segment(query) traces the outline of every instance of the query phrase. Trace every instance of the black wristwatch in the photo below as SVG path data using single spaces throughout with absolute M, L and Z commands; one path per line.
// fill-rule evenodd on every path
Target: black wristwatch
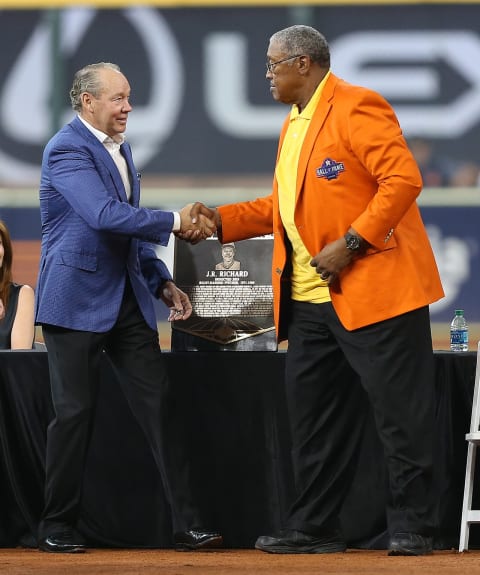
M 346 233 L 344 237 L 346 242 L 346 247 L 353 252 L 357 252 L 360 248 L 362 243 L 362 239 L 360 237 L 350 233 Z

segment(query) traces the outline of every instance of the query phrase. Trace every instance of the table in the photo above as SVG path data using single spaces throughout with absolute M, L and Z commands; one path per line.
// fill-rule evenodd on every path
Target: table
M 292 474 L 289 456 L 290 443 L 283 386 L 285 352 L 173 352 L 164 354 L 181 416 L 189 431 L 189 444 L 177 446 L 186 451 L 192 464 L 196 495 L 208 524 L 223 531 L 226 548 L 252 547 L 257 536 L 277 529 L 292 492 Z M 86 466 L 81 528 L 94 546 L 155 548 L 172 546 L 169 508 L 148 446 L 121 393 L 109 363 L 105 359 L 91 448 Z M 14 546 L 25 532 L 35 532 L 42 504 L 46 428 L 53 415 L 49 392 L 47 352 L 34 350 L 0 352 L 0 546 Z M 458 544 L 467 445 L 464 437 L 469 426 L 476 359 L 476 353 L 435 352 L 437 409 L 436 487 L 438 498 L 439 528 L 435 544 L 437 548 L 447 548 Z M 341 515 L 343 529 L 350 547 L 382 549 L 387 546 L 385 515 L 385 472 L 380 444 L 370 415 L 365 432 L 356 476 Z M 475 533 L 472 529 L 471 544 L 475 547 Z M 358 409 L 369 409 L 366 403 Z

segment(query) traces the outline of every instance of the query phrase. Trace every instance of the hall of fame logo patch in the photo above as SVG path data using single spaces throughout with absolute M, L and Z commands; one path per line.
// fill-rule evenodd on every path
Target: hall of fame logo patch
M 321 165 L 321 166 L 316 169 L 316 173 L 317 177 L 321 178 L 325 178 L 328 180 L 336 179 L 341 172 L 345 171 L 345 167 L 343 162 L 337 162 L 330 158 L 326 158 Z

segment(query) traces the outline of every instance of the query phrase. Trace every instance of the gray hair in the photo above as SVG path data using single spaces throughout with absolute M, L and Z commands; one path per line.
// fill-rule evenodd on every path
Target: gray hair
M 308 55 L 313 61 L 326 68 L 330 68 L 330 50 L 326 38 L 319 31 L 312 27 L 304 25 L 293 25 L 277 32 L 271 36 L 270 40 L 278 44 L 281 50 L 287 54 L 291 54 Z
M 77 71 L 74 76 L 72 87 L 70 91 L 70 97 L 72 108 L 78 112 L 82 110 L 82 104 L 81 97 L 82 93 L 88 92 L 97 98 L 99 97 L 103 88 L 98 72 L 103 69 L 111 69 L 120 72 L 120 67 L 116 64 L 105 62 L 101 62 L 88 65 Z

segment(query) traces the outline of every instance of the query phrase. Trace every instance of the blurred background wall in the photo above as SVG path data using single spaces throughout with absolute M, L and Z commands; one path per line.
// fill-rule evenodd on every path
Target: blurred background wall
M 479 266 L 480 66 L 480 2 L 465 2 L 307 2 L 299 6 L 285 2 L 155 1 L 140 5 L 109 1 L 80 4 L 31 0 L 0 0 L 0 216 L 9 225 L 15 245 L 15 273 L 17 281 L 35 284 L 38 264 L 40 229 L 37 192 L 42 151 L 49 137 L 73 116 L 67 96 L 75 70 L 90 62 L 111 61 L 119 64 L 132 86 L 132 106 L 127 133 L 142 180 L 144 206 L 174 210 L 195 199 L 213 205 L 252 198 L 269 193 L 279 130 L 288 108 L 271 100 L 265 76 L 265 55 L 270 35 L 281 28 L 298 23 L 313 25 L 325 34 L 331 46 L 333 71 L 346 80 L 378 90 L 391 102 L 423 173 L 425 188 L 419 203 L 432 241 L 447 296 L 431 308 L 435 348 L 447 348 L 448 325 L 456 307 L 462 307 L 471 326 L 471 349 L 480 337 Z M 169 347 L 165 311 L 159 306 L 159 325 L 164 347 Z

